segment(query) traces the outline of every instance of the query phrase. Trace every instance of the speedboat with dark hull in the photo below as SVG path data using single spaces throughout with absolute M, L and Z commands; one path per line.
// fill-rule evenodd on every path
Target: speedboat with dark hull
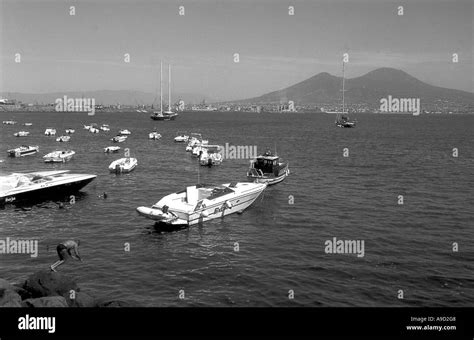
M 272 154 L 269 150 L 264 154 L 259 156 L 254 160 L 251 161 L 249 169 L 247 173 L 247 178 L 252 181 L 259 183 L 266 183 L 270 185 L 276 184 L 282 181 L 289 175 L 290 171 L 287 163 L 280 162 L 278 156 Z
M 164 197 L 151 207 L 138 207 L 137 212 L 142 216 L 163 224 L 177 226 L 189 226 L 225 216 L 237 212 L 241 213 L 253 203 L 267 187 L 267 183 L 230 183 L 219 185 L 199 185 L 190 186 L 180 192 L 171 194 Z
M 96 178 L 96 175 L 84 174 L 72 174 L 67 170 L 59 171 L 45 171 L 26 173 L 15 173 L 5 176 L 0 176 L 0 206 L 11 203 L 15 204 L 19 202 L 48 200 L 58 197 L 64 197 L 80 190 Z

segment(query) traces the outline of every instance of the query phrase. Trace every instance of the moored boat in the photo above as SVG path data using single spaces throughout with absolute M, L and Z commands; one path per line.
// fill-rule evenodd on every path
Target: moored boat
M 161 138 L 162 137 L 161 134 L 157 133 L 159 132 L 154 131 L 150 133 L 149 134 L 149 139 L 157 140 Z
M 29 132 L 25 131 L 20 131 L 16 133 L 13 135 L 16 137 L 25 137 L 29 135 Z
M 111 137 L 111 141 L 118 143 L 123 142 L 127 139 L 127 136 L 118 135 L 116 136 L 112 138 Z
M 57 138 L 56 139 L 57 142 L 67 142 L 69 141 L 71 137 L 67 135 L 63 135 Z
M 104 147 L 104 152 L 107 153 L 114 153 L 118 152 L 121 148 L 117 146 L 109 146 L 105 148 Z
M 266 188 L 267 183 L 230 183 L 219 185 L 200 185 L 190 186 L 180 192 L 171 194 L 164 197 L 151 207 L 138 207 L 137 212 L 141 215 L 152 220 L 170 225 L 187 225 L 189 226 L 238 212 L 242 212 L 252 204 Z
M 272 185 L 278 183 L 282 181 L 289 175 L 290 171 L 287 163 L 280 162 L 279 156 L 272 154 L 269 150 L 267 152 L 259 156 L 255 159 L 251 161 L 249 169 L 247 173 L 247 178 L 252 181 L 259 183 L 267 183 L 268 185 Z
M 0 205 L 11 203 L 16 203 L 33 200 L 42 200 L 51 199 L 55 197 L 66 197 L 70 194 L 78 191 L 96 178 L 96 175 L 80 174 L 68 174 L 69 170 L 63 170 L 61 171 L 46 171 L 26 173 L 15 173 L 5 176 L 0 176 Z
M 189 136 L 183 133 L 182 134 L 178 134 L 174 139 L 175 142 L 181 142 L 179 143 L 186 142 L 187 142 L 189 138 Z
M 47 128 L 44 133 L 47 136 L 55 136 L 56 134 L 56 129 L 52 128 Z
M 219 165 L 222 163 L 223 157 L 221 153 L 221 151 L 222 151 L 220 146 L 208 145 L 203 148 L 199 156 L 199 162 L 201 166 L 212 166 Z
M 44 162 L 49 163 L 63 163 L 68 161 L 72 158 L 75 153 L 74 151 L 70 150 L 57 150 L 59 151 L 54 151 L 44 156 L 43 155 Z
M 102 126 L 101 124 L 100 130 L 104 131 L 105 132 L 111 131 L 110 130 L 109 125 L 105 124 L 103 124 Z
M 8 125 L 13 125 L 17 123 L 16 121 L 10 120 L 6 120 L 8 121 L 3 121 L 3 124 Z
M 73 129 L 72 129 L 69 128 L 65 130 L 66 134 L 72 134 L 76 131 Z
M 126 157 L 127 158 L 122 158 L 114 161 L 109 165 L 109 169 L 111 172 L 120 173 L 126 173 L 130 172 L 135 169 L 138 164 L 137 160 L 136 158 Z
M 39 147 L 37 146 L 28 146 L 24 145 L 17 148 L 8 150 L 7 152 L 10 157 L 21 157 L 34 154 L 38 152 L 39 151 Z
M 130 135 L 131 133 L 130 131 L 126 129 L 123 129 L 119 131 L 119 135 Z

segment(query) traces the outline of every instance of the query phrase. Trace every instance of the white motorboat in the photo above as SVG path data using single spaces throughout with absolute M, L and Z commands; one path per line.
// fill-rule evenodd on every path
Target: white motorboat
M 106 132 L 110 131 L 109 125 L 105 124 L 104 124 L 100 127 L 100 131 L 101 130 L 105 132 Z
M 75 133 L 75 130 L 73 129 L 69 129 L 71 128 L 65 130 L 66 134 L 71 134 Z
M 183 191 L 165 196 L 159 201 L 151 207 L 138 207 L 137 210 L 139 214 L 147 218 L 170 225 L 192 225 L 228 215 L 237 212 L 242 212 L 252 204 L 265 189 L 268 184 L 262 183 L 240 183 L 224 184 L 216 186 L 197 185 L 188 187 Z
M 16 133 L 13 135 L 16 137 L 25 137 L 29 135 L 29 132 L 25 131 L 20 131 Z
M 31 126 L 34 124 L 30 123 L 26 122 L 28 123 L 25 123 L 22 125 L 27 126 Z
M 123 129 L 119 131 L 119 135 L 130 135 L 131 133 L 130 131 L 126 129 Z
M 159 132 L 154 131 L 150 133 L 149 134 L 149 139 L 157 140 L 161 138 L 162 137 L 161 134 L 157 133 Z
M 90 130 L 91 126 L 92 125 L 85 125 L 83 126 L 85 130 Z
M 13 125 L 17 123 L 18 122 L 11 120 L 7 120 L 9 121 L 3 121 L 3 124 L 8 125 Z
M 52 162 L 53 163 L 63 163 L 68 161 L 72 158 L 75 153 L 74 151 L 70 150 L 57 150 L 59 151 L 54 151 L 42 157 L 44 158 L 44 162 L 48 163 Z
M 104 148 L 104 152 L 107 153 L 114 153 L 118 152 L 121 148 L 117 146 L 111 146 Z
M 99 133 L 99 129 L 95 127 L 91 126 L 89 130 L 89 132 L 96 134 Z
M 39 147 L 37 146 L 26 146 L 24 145 L 17 148 L 8 150 L 7 152 L 10 157 L 21 157 L 34 154 L 38 152 L 39 151 Z
M 220 146 L 205 146 L 199 156 L 199 159 L 200 165 L 205 166 L 212 166 L 219 165 L 222 163 L 223 157 L 221 153 L 221 151 L 222 151 Z
M 186 151 L 189 152 L 190 152 L 197 146 L 207 145 L 208 144 L 208 140 L 203 140 L 202 135 L 198 133 L 191 133 L 191 134 L 188 139 L 188 143 L 186 147 Z
M 184 134 L 180 134 L 174 138 L 174 141 L 177 142 L 188 142 L 189 136 L 188 136 Z
M 63 170 L 61 171 L 46 171 L 26 173 L 15 173 L 5 176 L 0 176 L 0 205 L 11 203 L 17 203 L 23 201 L 45 199 L 50 199 L 59 196 L 66 197 L 70 194 L 78 191 L 96 178 L 96 175 L 76 174 L 68 174 L 69 170 Z
M 135 169 L 138 163 L 136 158 L 132 158 L 128 157 L 126 158 L 122 158 L 114 161 L 109 165 L 109 169 L 111 172 L 120 173 L 126 173 L 130 172 Z
M 57 138 L 56 139 L 57 142 L 67 142 L 69 141 L 71 137 L 67 135 L 63 135 Z
M 127 138 L 127 136 L 124 136 L 118 135 L 114 137 L 111 140 L 111 141 L 119 143 L 120 142 L 124 142 Z
M 280 182 L 284 180 L 290 173 L 290 171 L 287 163 L 280 162 L 278 156 L 273 154 L 269 151 L 264 154 L 259 156 L 255 159 L 251 161 L 249 169 L 247 173 L 247 178 L 252 181 L 260 183 L 267 183 L 268 185 L 272 185 Z
M 52 128 L 47 128 L 44 133 L 47 136 L 55 136 L 56 134 L 56 129 Z

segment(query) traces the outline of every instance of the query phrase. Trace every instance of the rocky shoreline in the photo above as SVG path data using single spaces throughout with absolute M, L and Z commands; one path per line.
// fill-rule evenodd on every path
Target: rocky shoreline
M 31 307 L 35 308 L 40 307 L 84 307 L 88 308 L 103 307 L 136 307 L 132 302 L 122 300 L 98 299 L 87 293 L 81 291 L 75 279 L 69 276 L 47 270 L 32 273 L 23 283 L 17 284 L 12 284 L 5 280 L 0 278 L 0 307 L 11 307 L 15 308 L 22 307 Z

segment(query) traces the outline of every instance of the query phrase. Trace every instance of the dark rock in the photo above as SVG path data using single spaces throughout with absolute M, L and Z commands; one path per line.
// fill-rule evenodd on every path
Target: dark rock
M 136 307 L 134 303 L 128 301 L 120 300 L 102 300 L 97 303 L 97 307 L 105 308 L 114 307 Z
M 28 277 L 24 284 L 22 288 L 26 291 L 30 293 L 33 298 L 41 297 L 54 296 L 58 295 L 60 296 L 64 296 L 72 290 L 77 291 L 78 293 L 79 289 L 74 279 L 64 275 L 54 272 L 48 270 L 35 273 Z
M 47 296 L 49 297 L 44 297 L 32 299 L 28 299 L 23 301 L 23 306 L 28 307 L 40 308 L 43 307 L 68 307 L 68 305 L 65 298 L 61 296 Z
M 12 289 L 10 289 L 0 288 L 0 307 L 21 307 L 21 296 L 18 294 Z
M 77 292 L 74 299 L 70 299 L 70 295 L 66 296 L 66 300 L 70 308 L 71 307 L 97 307 L 97 303 L 95 299 L 93 297 L 86 293 L 81 292 Z

